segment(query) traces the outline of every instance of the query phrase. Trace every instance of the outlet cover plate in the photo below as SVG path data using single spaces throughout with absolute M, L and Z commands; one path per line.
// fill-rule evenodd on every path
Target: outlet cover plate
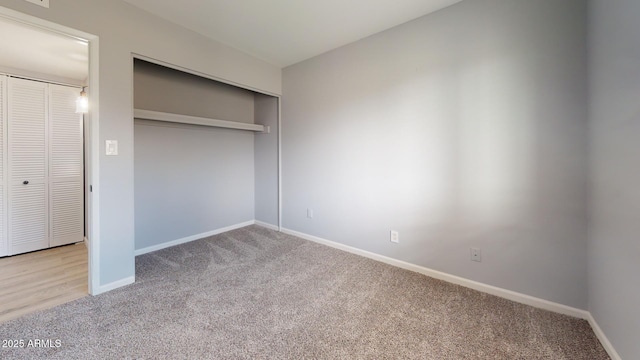
M 390 241 L 393 243 L 399 243 L 399 232 L 397 231 L 392 230 L 390 233 Z
M 482 261 L 481 256 L 481 250 L 478 248 L 471 248 L 470 253 L 471 251 L 471 260 L 473 261 L 480 262 Z

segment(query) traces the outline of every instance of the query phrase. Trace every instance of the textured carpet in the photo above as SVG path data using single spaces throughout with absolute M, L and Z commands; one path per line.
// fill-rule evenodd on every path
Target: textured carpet
M 141 256 L 136 259 L 136 284 L 95 297 L 88 297 L 0 325 L 0 340 L 25 340 L 24 348 L 0 349 L 1 359 L 31 359 L 42 358 L 65 359 L 301 359 L 609 359 L 587 322 L 522 305 L 256 226 L 245 228 Z M 26 347 L 37 338 L 50 347 Z

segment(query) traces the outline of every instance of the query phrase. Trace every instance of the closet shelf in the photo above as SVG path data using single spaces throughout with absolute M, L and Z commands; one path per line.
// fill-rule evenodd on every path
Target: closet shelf
M 258 132 L 265 132 L 265 126 L 263 125 L 215 119 L 183 115 L 163 112 L 139 109 L 134 109 L 134 118 L 139 119 L 177 123 L 216 127 L 251 131 Z

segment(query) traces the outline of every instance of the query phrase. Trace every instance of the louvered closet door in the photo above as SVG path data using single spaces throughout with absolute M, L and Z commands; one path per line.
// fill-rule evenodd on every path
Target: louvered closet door
M 7 80 L 6 76 L 0 75 L 0 256 L 4 256 L 8 255 L 7 233 L 6 222 L 6 207 L 7 205 L 5 192 L 6 188 L 4 185 L 6 179 L 5 174 L 6 154 L 4 149 L 6 142 L 6 130 L 7 108 Z
M 48 232 L 48 207 L 47 130 L 48 86 L 44 83 L 12 78 L 8 78 L 8 158 L 9 174 L 8 231 L 9 255 L 42 249 L 49 247 Z
M 75 113 L 75 102 L 81 89 L 55 85 L 49 85 L 50 93 L 50 108 L 49 119 L 50 145 L 49 166 L 50 188 L 50 246 L 56 246 L 83 241 L 84 231 L 83 184 L 83 159 L 82 116 Z

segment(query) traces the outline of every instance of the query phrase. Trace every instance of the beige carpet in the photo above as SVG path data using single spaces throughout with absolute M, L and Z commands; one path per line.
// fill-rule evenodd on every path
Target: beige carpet
M 609 359 L 587 322 L 522 305 L 427 277 L 256 226 L 249 227 L 138 257 L 136 261 L 137 283 L 96 297 L 89 297 L 0 325 L 0 340 L 49 340 L 50 348 L 0 348 L 0 358 L 9 359 L 287 359 Z

